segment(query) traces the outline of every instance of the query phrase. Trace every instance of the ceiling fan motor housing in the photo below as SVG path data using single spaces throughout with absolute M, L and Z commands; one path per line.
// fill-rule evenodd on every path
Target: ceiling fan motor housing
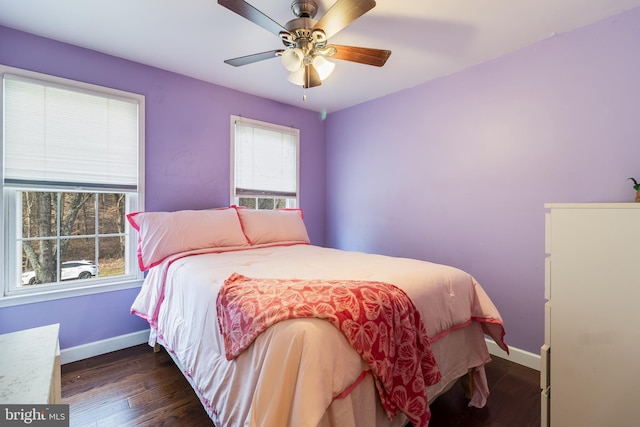
M 317 12 L 317 4 L 312 0 L 294 0 L 291 5 L 291 10 L 297 17 L 287 22 L 284 26 L 289 33 L 282 32 L 280 35 L 285 46 L 289 48 L 296 48 L 301 49 L 304 53 L 305 59 L 309 54 L 313 55 L 321 52 L 326 45 L 327 41 L 325 33 L 320 29 L 313 29 L 317 22 L 314 18 Z M 326 52 L 321 53 L 326 55 Z
M 317 12 L 317 4 L 312 0 L 294 0 L 291 5 L 291 9 L 295 16 L 300 17 L 310 18 L 314 18 Z

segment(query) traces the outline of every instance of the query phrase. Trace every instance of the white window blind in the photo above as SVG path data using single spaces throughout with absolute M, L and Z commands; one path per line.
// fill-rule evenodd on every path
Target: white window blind
M 298 185 L 298 150 L 299 130 L 241 118 L 235 118 L 235 196 L 250 196 L 297 197 Z
M 38 185 L 71 185 L 136 190 L 138 185 L 138 138 L 139 134 L 138 103 L 131 99 L 122 99 L 113 95 L 60 86 L 53 83 L 24 77 L 4 74 L 4 184 Z

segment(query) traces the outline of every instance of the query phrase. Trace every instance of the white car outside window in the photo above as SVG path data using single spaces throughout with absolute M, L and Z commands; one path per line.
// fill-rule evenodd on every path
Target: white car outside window
M 84 260 L 79 261 L 73 261 L 63 262 L 61 265 L 61 280 L 87 279 L 98 275 L 98 267 L 90 261 Z M 22 285 L 33 285 L 37 283 L 36 276 L 34 271 L 27 271 L 22 274 Z

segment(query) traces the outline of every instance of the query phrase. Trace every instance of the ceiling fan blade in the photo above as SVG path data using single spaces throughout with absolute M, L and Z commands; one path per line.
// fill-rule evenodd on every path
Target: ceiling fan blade
M 328 38 L 333 36 L 368 11 L 375 7 L 376 3 L 374 0 L 337 0 L 316 24 L 313 29 L 322 29 Z
M 391 54 L 390 50 L 375 49 L 359 47 L 336 45 L 332 45 L 336 50 L 336 54 L 330 57 L 330 58 L 360 63 L 380 67 L 384 65 Z
M 305 88 L 309 88 L 321 85 L 322 82 L 318 73 L 314 66 L 311 64 L 305 66 L 304 82 L 303 87 Z
M 263 13 L 248 3 L 242 0 L 218 0 L 219 4 L 254 23 L 271 32 L 278 36 L 283 32 L 288 33 L 288 31 L 279 24 Z
M 275 50 L 254 54 L 244 56 L 226 60 L 224 62 L 230 65 L 235 66 L 241 66 L 257 62 L 275 57 L 282 53 L 285 49 L 278 49 L 280 50 Z

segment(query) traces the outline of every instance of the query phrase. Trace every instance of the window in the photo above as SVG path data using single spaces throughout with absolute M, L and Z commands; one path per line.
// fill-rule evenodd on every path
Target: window
M 1 260 L 4 286 L 0 304 L 7 305 L 14 301 L 27 302 L 134 286 L 142 277 L 137 268 L 135 238 L 126 225 L 126 214 L 143 209 L 142 180 L 144 96 L 0 66 L 3 81 L 2 92 L 2 172 L 3 200 L 1 216 L 5 227 L 1 231 L 3 243 Z
M 254 209 L 264 209 L 293 208 L 298 207 L 299 187 L 299 129 L 281 126 L 231 115 L 231 203 Z

